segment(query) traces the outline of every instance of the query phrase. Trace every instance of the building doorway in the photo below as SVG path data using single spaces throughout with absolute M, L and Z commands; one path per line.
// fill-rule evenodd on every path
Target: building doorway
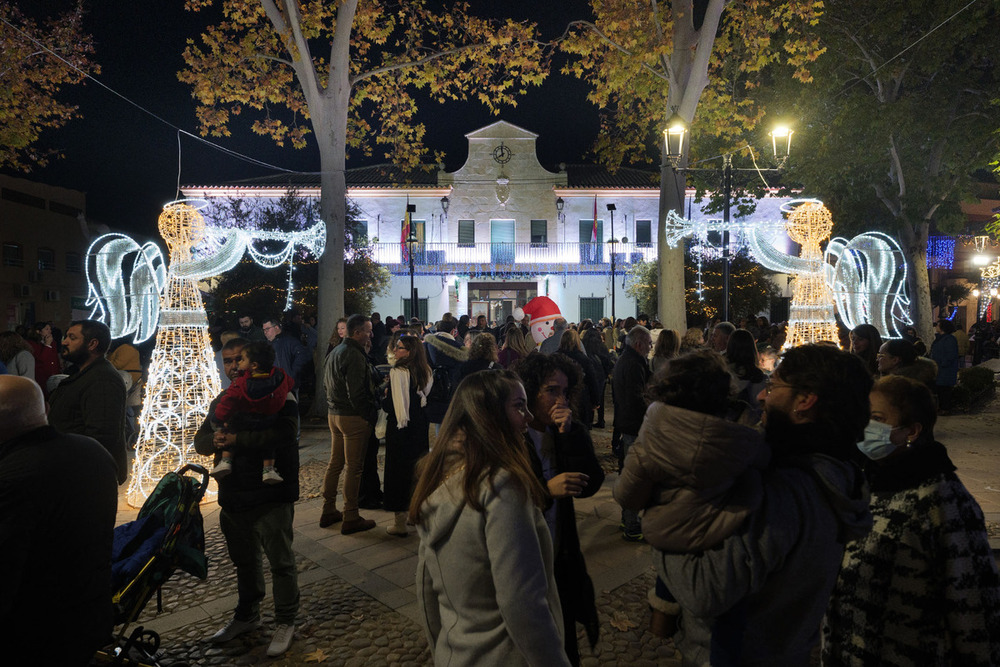
M 469 314 L 473 321 L 480 315 L 485 315 L 492 326 L 502 324 L 515 308 L 522 307 L 531 299 L 537 296 L 537 284 L 533 282 L 510 282 L 500 283 L 470 282 L 468 286 Z

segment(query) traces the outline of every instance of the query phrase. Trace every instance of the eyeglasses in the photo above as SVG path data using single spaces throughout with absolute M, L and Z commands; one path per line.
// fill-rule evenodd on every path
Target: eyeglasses
M 765 390 L 767 395 L 771 394 L 773 389 L 783 387 L 795 387 L 791 384 L 773 380 L 769 378 L 765 382 Z

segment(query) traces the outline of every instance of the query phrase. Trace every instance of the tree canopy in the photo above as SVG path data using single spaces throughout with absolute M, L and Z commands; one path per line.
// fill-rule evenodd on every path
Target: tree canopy
M 668 211 L 679 211 L 684 201 L 685 177 L 666 161 L 662 131 L 674 112 L 692 129 L 679 165 L 686 168 L 690 157 L 707 156 L 740 150 L 766 115 L 759 92 L 776 64 L 786 64 L 789 77 L 804 82 L 811 81 L 811 64 L 824 50 L 813 33 L 824 4 L 816 0 L 672 0 L 591 0 L 594 20 L 573 22 L 561 48 L 577 57 L 562 70 L 592 83 L 591 101 L 602 109 L 602 131 L 593 148 L 598 157 L 610 166 L 661 159 L 661 194 L 658 245 L 660 261 L 659 284 L 673 286 L 660 292 L 658 313 L 665 326 L 684 329 L 683 253 L 668 248 L 662 225 Z
M 996 128 L 996 108 L 992 103 L 1000 84 L 996 55 L 1000 48 L 996 3 L 942 3 L 931 0 L 887 0 L 875 11 L 862 0 L 840 0 L 828 4 L 817 33 L 827 51 L 814 65 L 815 85 L 795 97 L 795 112 L 804 119 L 789 173 L 804 185 L 806 192 L 823 199 L 834 215 L 837 233 L 850 234 L 876 229 L 898 237 L 911 266 L 909 285 L 914 316 L 922 336 L 930 340 L 933 316 L 926 263 L 927 238 L 931 225 L 944 232 L 959 232 L 966 223 L 959 204 L 973 195 L 975 170 L 985 168 L 1000 146 Z
M 65 87 L 84 83 L 85 73 L 96 74 L 101 70 L 91 59 L 93 51 L 92 38 L 82 29 L 83 13 L 82 1 L 66 12 L 40 20 L 25 15 L 14 1 L 4 0 L 0 2 L 0 166 L 27 171 L 34 166 L 44 166 L 57 152 L 39 149 L 37 143 L 44 130 L 62 127 L 76 116 L 77 107 L 64 101 L 61 94 Z

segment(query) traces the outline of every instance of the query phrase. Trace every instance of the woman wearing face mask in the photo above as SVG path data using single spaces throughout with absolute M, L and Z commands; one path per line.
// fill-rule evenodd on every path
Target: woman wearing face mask
M 832 665 L 869 664 L 1000 665 L 1000 582 L 985 530 L 983 512 L 959 479 L 943 445 L 935 441 L 933 431 L 936 415 L 933 396 L 927 386 L 905 377 L 889 376 L 877 381 L 871 394 L 871 419 L 859 448 L 870 459 L 865 468 L 872 490 L 871 509 L 875 525 L 868 536 L 848 544 L 823 627 L 823 663 Z

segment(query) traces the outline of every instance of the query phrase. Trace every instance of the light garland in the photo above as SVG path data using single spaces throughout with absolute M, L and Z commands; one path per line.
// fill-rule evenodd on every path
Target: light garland
M 956 239 L 952 237 L 942 236 L 929 236 L 927 244 L 927 265 L 928 269 L 943 269 L 952 270 L 954 262 Z M 982 252 L 979 242 L 976 243 L 977 251 Z

